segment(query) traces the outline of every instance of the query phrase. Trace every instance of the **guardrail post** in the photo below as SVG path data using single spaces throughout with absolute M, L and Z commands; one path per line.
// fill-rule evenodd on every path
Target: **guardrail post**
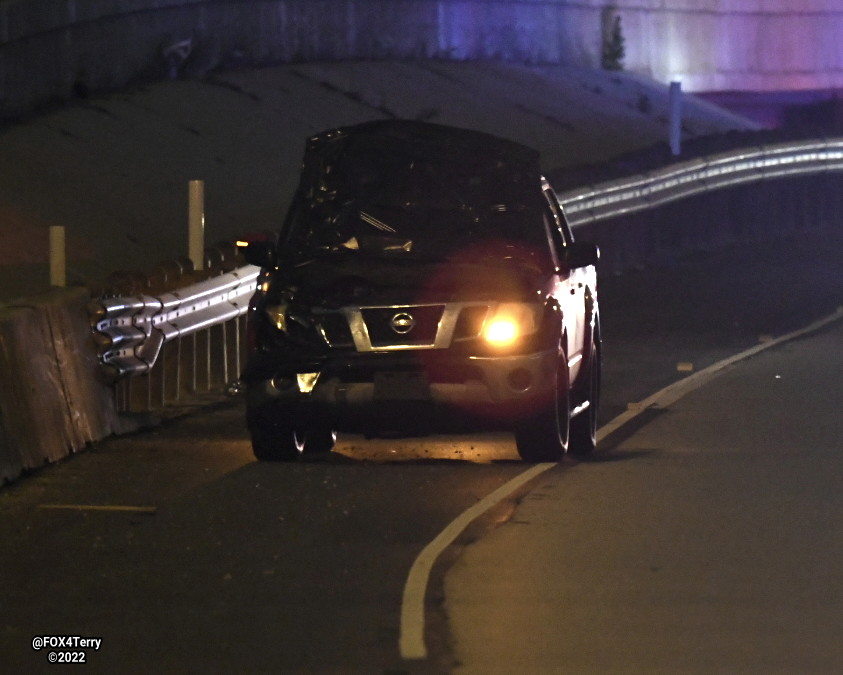
M 49 260 L 50 286 L 66 287 L 66 257 L 65 228 L 62 226 L 50 226 L 49 231 Z
M 195 394 L 197 390 L 198 355 L 198 340 L 197 342 L 198 334 L 194 332 L 191 336 L 192 342 L 192 359 L 191 382 L 191 387 L 190 389 L 191 393 Z
M 222 356 L 221 360 L 223 368 L 223 379 L 222 384 L 224 388 L 229 380 L 229 369 L 228 356 L 229 352 L 228 345 L 228 337 L 227 324 L 223 322 L 220 326 L 222 334 L 221 336 L 222 342 Z
M 206 336 L 205 345 L 205 367 L 206 387 L 206 391 L 210 391 L 212 384 L 211 378 L 212 358 L 212 339 L 210 326 L 204 330 Z
M 176 362 L 175 375 L 176 379 L 175 390 L 175 400 L 179 401 L 181 397 L 182 379 L 182 343 L 183 339 L 180 335 L 176 341 L 177 346 L 176 355 Z
M 190 180 L 189 185 L 189 223 L 188 246 L 188 256 L 193 263 L 194 270 L 202 270 L 204 265 L 204 223 L 205 219 L 204 208 L 204 180 Z
M 235 347 L 234 351 L 235 355 L 235 377 L 239 379 L 241 372 L 241 350 L 240 327 L 243 317 L 238 317 L 235 321 L 234 328 L 235 326 Z

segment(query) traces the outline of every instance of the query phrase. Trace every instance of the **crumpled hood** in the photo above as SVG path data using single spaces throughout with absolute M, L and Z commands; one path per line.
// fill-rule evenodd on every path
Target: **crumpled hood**
M 313 137 L 307 143 L 296 201 L 318 207 L 331 205 L 339 212 L 351 204 L 366 210 L 377 205 L 421 212 L 431 209 L 447 209 L 474 217 L 526 208 L 534 211 L 541 200 L 539 152 L 514 142 L 476 131 L 407 120 L 384 120 L 331 130 Z M 386 223 L 375 223 L 382 228 Z

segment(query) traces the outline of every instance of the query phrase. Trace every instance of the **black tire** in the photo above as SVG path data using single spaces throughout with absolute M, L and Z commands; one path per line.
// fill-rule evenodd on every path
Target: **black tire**
M 304 449 L 306 436 L 302 431 L 292 429 L 267 425 L 256 425 L 251 427 L 252 446 L 255 457 L 261 461 L 294 461 L 300 457 Z
M 337 435 L 335 431 L 328 429 L 315 429 L 305 431 L 280 427 L 264 426 L 259 426 L 252 429 L 252 443 L 253 451 L 257 459 L 263 461 L 294 461 L 303 456 L 310 456 L 331 453 L 335 444 Z
M 588 366 L 588 371 L 584 373 L 582 393 L 579 399 L 582 403 L 588 403 L 588 407 L 583 410 L 571 420 L 569 445 L 568 452 L 578 456 L 587 456 L 595 450 L 597 445 L 597 430 L 598 422 L 597 418 L 599 406 L 602 372 L 602 366 L 600 340 L 599 336 L 592 339 L 591 351 Z
M 332 451 L 336 443 L 337 433 L 331 429 L 317 428 L 308 431 L 305 435 L 303 453 L 307 456 L 319 454 L 326 454 Z
M 520 457 L 527 462 L 557 462 L 563 457 L 567 449 L 569 440 L 570 420 L 569 385 L 567 362 L 563 354 L 556 369 L 554 394 L 543 410 L 520 423 L 515 430 L 516 445 Z

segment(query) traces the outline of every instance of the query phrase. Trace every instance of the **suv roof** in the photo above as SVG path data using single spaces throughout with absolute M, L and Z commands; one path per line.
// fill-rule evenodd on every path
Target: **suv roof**
M 431 157 L 442 157 L 442 152 L 445 148 L 456 156 L 460 155 L 485 159 L 490 162 L 505 161 L 515 170 L 531 172 L 537 179 L 540 173 L 539 164 L 540 154 L 536 150 L 512 141 L 479 131 L 409 120 L 378 120 L 351 126 L 341 127 L 319 133 L 307 140 L 305 164 L 309 157 L 334 157 L 343 152 L 354 152 L 356 147 L 388 142 L 399 152 L 409 151 L 419 155 L 427 155 Z

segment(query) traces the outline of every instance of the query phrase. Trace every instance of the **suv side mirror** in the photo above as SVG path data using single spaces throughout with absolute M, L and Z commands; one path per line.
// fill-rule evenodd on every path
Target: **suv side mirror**
M 570 269 L 580 268 L 590 266 L 596 266 L 600 257 L 598 245 L 588 242 L 573 242 L 565 248 L 565 261 Z
M 276 266 L 277 260 L 275 246 L 273 243 L 265 241 L 256 241 L 252 242 L 238 242 L 238 246 L 243 252 L 246 263 L 264 268 L 271 268 Z

